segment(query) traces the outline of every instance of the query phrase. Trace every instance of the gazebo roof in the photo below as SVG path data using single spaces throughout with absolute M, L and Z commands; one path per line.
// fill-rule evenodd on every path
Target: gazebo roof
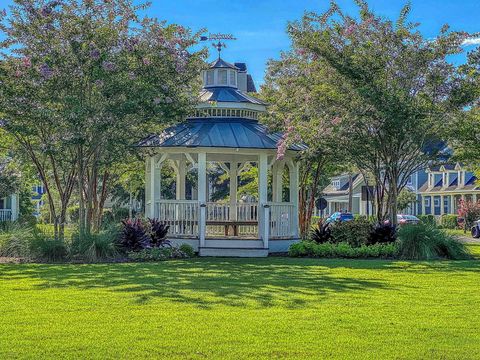
M 250 120 L 243 118 L 194 118 L 186 121 L 166 129 L 160 135 L 152 135 L 142 140 L 138 145 L 140 147 L 199 147 L 232 148 L 271 149 L 277 149 L 277 144 L 281 139 L 283 133 L 270 133 L 266 127 L 255 120 Z M 301 151 L 307 148 L 305 144 L 292 144 L 288 150 Z
M 202 89 L 199 98 L 201 102 L 206 102 L 210 101 L 223 102 L 249 103 L 261 105 L 267 105 L 266 103 L 239 90 L 234 88 L 226 87 L 211 87 Z

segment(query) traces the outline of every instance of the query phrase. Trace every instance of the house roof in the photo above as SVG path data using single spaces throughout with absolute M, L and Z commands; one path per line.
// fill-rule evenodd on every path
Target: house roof
M 248 103 L 262 105 L 267 105 L 266 103 L 239 90 L 234 88 L 228 87 L 208 87 L 201 90 L 199 98 L 201 102 L 215 101 L 218 102 L 233 102 Z
M 179 124 L 166 129 L 161 134 L 155 135 L 151 135 L 140 142 L 137 146 L 142 147 L 201 147 L 234 148 L 271 149 L 277 149 L 277 145 L 282 137 L 282 133 L 270 133 L 267 127 L 257 121 L 243 118 L 193 118 Z M 301 151 L 307 148 L 305 144 L 292 144 L 288 150 Z
M 335 188 L 331 182 L 327 187 L 323 189 L 322 193 L 326 196 L 348 195 L 349 191 L 350 185 L 349 181 L 346 181 L 344 185 L 339 189 Z M 361 174 L 356 174 L 352 176 L 353 185 L 354 189 L 363 179 L 360 175 Z

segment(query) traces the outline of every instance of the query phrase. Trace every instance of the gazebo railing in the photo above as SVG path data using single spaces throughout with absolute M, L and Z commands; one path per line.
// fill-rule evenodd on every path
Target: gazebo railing
M 198 223 L 199 205 L 197 200 L 163 200 L 155 203 L 155 217 L 166 224 L 170 226 L 169 231 L 169 236 L 190 236 L 197 237 L 199 232 L 198 229 Z
M 206 211 L 207 227 L 207 235 L 220 236 L 225 236 L 225 225 L 208 224 L 208 222 L 226 222 L 224 223 L 233 222 L 250 222 L 250 224 L 238 225 L 238 236 L 258 236 L 258 203 L 237 203 L 233 204 L 222 202 L 208 202 Z M 234 210 L 232 210 L 232 206 L 234 206 Z
M 0 222 L 11 221 L 12 219 L 12 210 L 10 209 L 0 209 Z
M 270 238 L 287 238 L 292 236 L 295 234 L 294 227 L 294 217 L 299 215 L 294 213 L 295 209 L 293 203 L 268 203 L 270 210 L 270 219 L 269 223 L 270 225 L 269 234 Z

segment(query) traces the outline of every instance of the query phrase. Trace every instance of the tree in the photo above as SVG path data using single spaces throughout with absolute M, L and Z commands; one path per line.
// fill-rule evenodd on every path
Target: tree
M 284 137 L 278 145 L 278 159 L 281 160 L 289 144 L 296 142 L 303 142 L 308 146 L 308 150 L 299 155 L 301 166 L 299 184 L 300 189 L 299 200 L 299 221 L 301 237 L 305 237 L 309 234 L 311 221 L 316 200 L 320 194 L 321 189 L 328 183 L 328 177 L 344 165 L 343 151 L 338 151 L 339 135 L 336 124 L 338 120 L 337 103 L 342 100 L 337 88 L 333 87 L 329 81 L 336 82 L 331 77 L 331 73 L 325 71 L 326 67 L 319 61 L 312 61 L 311 57 L 293 43 L 292 51 L 283 53 L 278 61 L 270 60 L 268 66 L 265 84 L 261 89 L 261 95 L 270 104 L 268 113 L 263 119 L 272 129 L 284 131 Z
M 395 224 L 398 207 L 398 196 L 411 175 L 437 159 L 443 144 L 438 136 L 445 131 L 443 126 L 451 116 L 461 109 L 465 102 L 464 83 L 453 65 L 447 61 L 447 57 L 462 51 L 461 44 L 468 35 L 464 32 L 450 32 L 448 26 L 443 27 L 434 39 L 425 39 L 417 29 L 417 25 L 406 21 L 411 9 L 408 3 L 394 22 L 374 14 L 364 0 L 356 0 L 360 13 L 355 17 L 346 15 L 334 1 L 330 9 L 322 14 L 308 13 L 299 21 L 289 24 L 288 30 L 295 46 L 311 59 L 311 63 L 320 63 L 328 77 L 324 80 L 340 98 L 332 112 L 337 111 L 338 125 L 342 145 L 348 160 L 361 170 L 372 175 L 376 186 L 375 192 L 378 222 L 388 218 Z
M 12 134 L 35 165 L 46 190 L 50 209 L 55 221 L 55 235 L 62 238 L 67 206 L 76 187 L 80 206 L 80 233 L 98 230 L 105 200 L 118 176 L 117 170 L 133 150 L 132 143 L 149 133 L 157 131 L 167 124 L 180 120 L 191 108 L 196 98 L 199 69 L 205 52 L 187 52 L 199 36 L 179 25 L 170 25 L 151 18 L 139 18 L 138 12 L 145 9 L 145 4 L 133 5 L 131 0 L 92 1 L 65 0 L 48 2 L 20 1 L 10 9 L 9 15 L 1 14 L 0 29 L 7 38 L 1 44 L 3 59 L 0 66 L 0 79 L 3 84 L 0 95 L 0 105 L 5 116 L 4 127 Z M 56 191 L 61 201 L 57 209 L 53 200 Z
M 397 204 L 398 211 L 402 212 L 406 210 L 408 207 L 417 202 L 417 198 L 416 194 L 412 191 L 406 188 L 404 188 L 399 193 L 397 201 L 398 205 Z

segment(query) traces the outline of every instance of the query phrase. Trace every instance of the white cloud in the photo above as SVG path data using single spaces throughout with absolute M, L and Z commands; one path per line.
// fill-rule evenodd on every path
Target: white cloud
M 463 41 L 462 45 L 466 46 L 473 45 L 480 45 L 480 37 L 476 37 L 478 38 L 469 38 Z

